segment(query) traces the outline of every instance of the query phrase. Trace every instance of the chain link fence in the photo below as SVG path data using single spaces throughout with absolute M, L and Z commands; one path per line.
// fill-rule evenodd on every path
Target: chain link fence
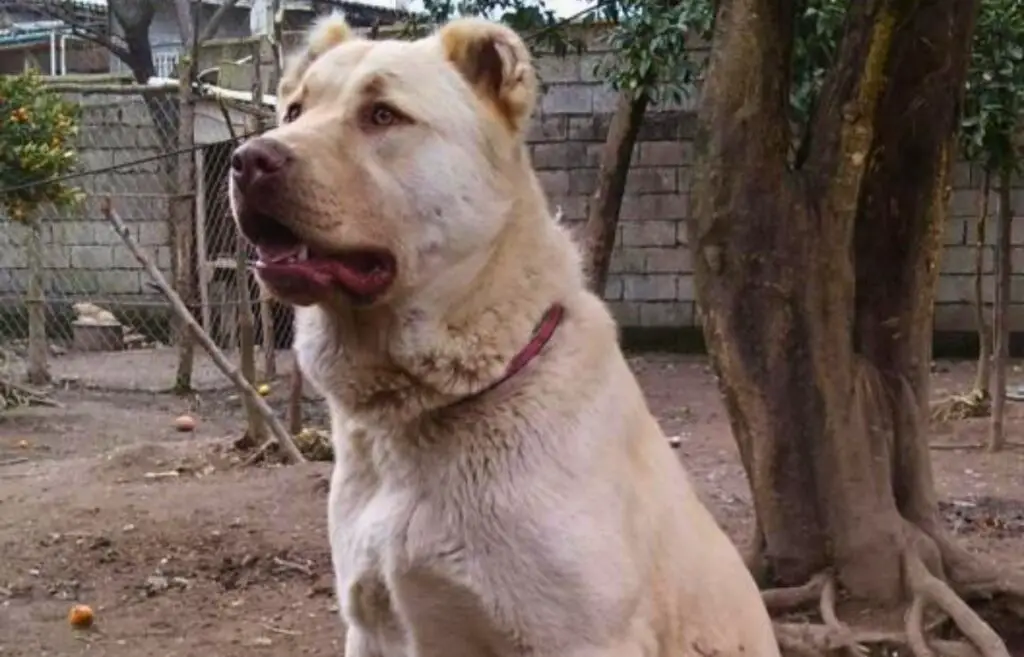
M 231 153 L 239 141 L 245 117 L 232 118 L 216 107 L 197 110 L 194 145 L 179 141 L 180 110 L 174 92 L 144 96 L 136 93 L 67 95 L 82 106 L 78 147 L 79 171 L 67 181 L 85 193 L 83 202 L 67 210 L 44 206 L 38 214 L 36 228 L 0 220 L 0 376 L 26 377 L 39 383 L 48 378 L 77 380 L 107 388 L 160 390 L 174 387 L 180 369 L 176 323 L 171 308 L 108 220 L 106 204 L 124 220 L 132 237 L 183 297 L 208 334 L 226 351 L 237 348 L 240 311 L 248 309 L 255 326 L 256 344 L 288 345 L 290 324 L 284 310 L 260 299 L 259 289 L 246 267 L 249 256 L 234 227 L 226 193 Z M 191 386 L 198 388 L 227 384 L 198 351 Z M 273 348 L 262 357 L 263 370 L 274 370 Z

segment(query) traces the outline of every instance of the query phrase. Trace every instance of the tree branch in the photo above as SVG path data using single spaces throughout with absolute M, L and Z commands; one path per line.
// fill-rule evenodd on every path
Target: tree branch
M 213 38 L 217 30 L 227 15 L 228 11 L 237 4 L 238 0 L 224 0 L 211 17 L 200 34 L 198 41 L 200 45 Z
M 861 181 L 867 168 L 875 131 L 875 121 L 878 107 L 886 87 L 886 76 L 895 30 L 904 17 L 896 5 L 907 4 L 883 0 L 864 0 L 851 4 L 836 60 L 823 89 L 811 121 L 811 141 L 806 166 L 828 191 L 826 201 L 837 216 L 840 232 L 845 235 L 851 227 L 855 217 Z
M 716 125 L 702 129 L 703 135 L 698 135 L 697 147 L 713 160 L 734 163 L 747 162 L 758 168 L 771 161 L 784 166 L 789 140 L 787 114 L 795 5 L 794 0 L 721 0 L 716 17 L 716 34 L 703 89 L 700 117 L 712 117 Z

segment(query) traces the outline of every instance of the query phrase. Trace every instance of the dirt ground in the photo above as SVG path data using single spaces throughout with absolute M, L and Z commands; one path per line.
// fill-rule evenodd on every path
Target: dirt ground
M 157 392 L 170 378 L 173 354 L 133 353 L 91 362 L 70 357 L 55 360 L 55 370 L 65 381 L 56 395 L 64 407 L 21 409 L 0 420 L 0 655 L 128 657 L 162 656 L 342 655 L 342 633 L 332 592 L 325 523 L 327 463 L 241 468 L 230 446 L 243 427 L 239 399 L 201 363 L 202 394 L 187 400 Z M 712 375 L 702 358 L 650 355 L 630 359 L 667 434 L 679 438 L 679 456 L 721 522 L 738 543 L 745 541 L 751 519 L 749 495 Z M 937 483 L 949 523 L 971 548 L 1001 557 L 1009 567 L 1024 568 L 1024 448 L 993 456 L 977 450 L 944 448 L 933 452 Z M 933 442 L 945 447 L 979 442 L 987 432 L 987 420 L 966 420 L 935 427 Z M 972 377 L 971 363 L 939 363 L 933 384 L 936 398 L 966 388 Z M 66 620 L 70 605 L 81 602 L 96 609 L 96 629 L 86 632 L 72 630 Z M 1024 404 L 1011 404 L 1008 434 L 1018 441 L 1024 432 Z M 171 419 L 188 410 L 200 421 L 194 435 L 174 432 Z M 323 409 L 312 399 L 306 413 L 313 423 L 323 422 Z M 282 381 L 274 386 L 271 401 L 281 409 L 287 386 Z

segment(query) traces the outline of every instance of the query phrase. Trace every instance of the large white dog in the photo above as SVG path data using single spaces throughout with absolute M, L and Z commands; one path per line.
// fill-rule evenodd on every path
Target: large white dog
M 340 607 L 348 627 L 346 657 L 773 657 L 779 653 L 762 600 L 738 553 L 699 500 L 655 421 L 619 349 L 615 325 L 603 302 L 585 289 L 577 248 L 551 215 L 523 143 L 538 87 L 528 51 L 514 31 L 483 20 L 461 19 L 416 42 L 370 41 L 354 36 L 339 16 L 315 25 L 302 52 L 290 62 L 278 91 L 280 127 L 239 147 L 232 159 L 231 200 L 240 230 L 258 250 L 261 281 L 275 296 L 297 306 L 296 348 L 303 371 L 328 400 L 336 456 L 329 503 L 329 529 Z

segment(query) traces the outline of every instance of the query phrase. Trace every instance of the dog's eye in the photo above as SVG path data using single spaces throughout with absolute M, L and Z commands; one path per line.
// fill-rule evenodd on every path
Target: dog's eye
M 291 103 L 287 108 L 284 117 L 284 122 L 289 123 L 295 121 L 302 114 L 302 106 L 298 103 Z
M 395 111 L 386 105 L 381 103 L 377 103 L 371 107 L 370 116 L 370 121 L 374 126 L 385 127 L 392 125 L 397 122 L 398 117 Z

